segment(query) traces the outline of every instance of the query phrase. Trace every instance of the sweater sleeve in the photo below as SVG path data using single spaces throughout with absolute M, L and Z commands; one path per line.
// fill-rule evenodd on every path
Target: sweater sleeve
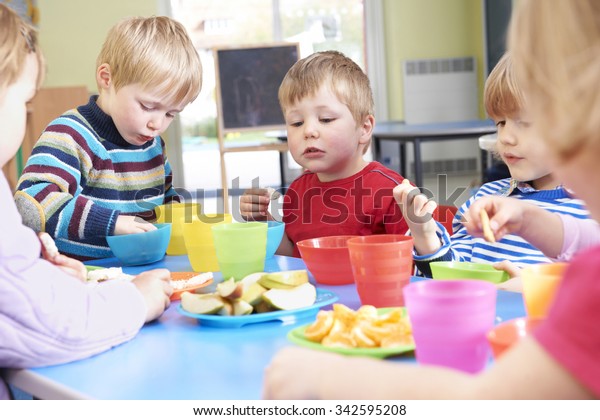
M 561 253 L 557 256 L 556 260 L 561 261 L 568 261 L 580 250 L 592 247 L 594 245 L 600 244 L 600 225 L 594 219 L 581 219 L 560 213 L 556 213 L 560 218 L 563 224 L 564 239 Z
M 4 203 L 5 212 L 0 220 L 0 229 L 3 233 L 0 242 L 0 367 L 24 368 L 62 363 L 87 357 L 109 349 L 134 337 L 144 323 L 147 309 L 143 297 L 131 282 L 111 282 L 92 286 L 85 284 L 70 276 L 60 269 L 40 258 L 40 243 L 34 232 L 23 225 L 21 219 L 12 202 L 8 184 L 2 174 L 0 178 L 0 198 Z
M 93 172 L 92 167 L 93 155 L 90 151 L 82 133 L 75 131 L 64 118 L 58 118 L 48 126 L 36 144 L 18 183 L 15 199 L 25 225 L 36 231 L 46 231 L 56 238 L 65 238 L 77 240 L 92 237 L 104 237 L 113 233 L 119 211 L 108 209 L 97 204 L 92 200 L 81 194 L 82 185 L 86 185 L 89 175 Z

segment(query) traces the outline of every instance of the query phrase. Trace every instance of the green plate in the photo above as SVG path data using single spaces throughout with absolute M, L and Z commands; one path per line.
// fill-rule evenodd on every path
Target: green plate
M 99 269 L 103 269 L 107 267 L 93 266 L 89 265 L 85 265 L 85 269 L 86 268 L 88 272 L 91 271 L 97 270 Z
M 413 344 L 387 348 L 338 348 L 328 347 L 316 342 L 311 341 L 305 338 L 304 332 L 310 324 L 306 324 L 290 331 L 287 336 L 288 340 L 298 345 L 313 349 L 327 351 L 352 356 L 365 356 L 382 359 L 388 357 L 393 356 L 412 351 L 415 349 L 414 342 Z M 393 308 L 382 308 L 378 310 L 379 315 L 390 311 Z

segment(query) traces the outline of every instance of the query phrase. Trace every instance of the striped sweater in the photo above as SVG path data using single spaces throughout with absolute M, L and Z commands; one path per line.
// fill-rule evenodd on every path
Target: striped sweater
M 87 104 L 68 111 L 50 123 L 37 142 L 18 183 L 15 201 L 26 225 L 37 231 L 46 231 L 54 238 L 61 253 L 82 260 L 102 258 L 113 256 L 106 242 L 106 236 L 113 235 L 117 218 L 120 214 L 149 216 L 157 205 L 172 201 L 179 201 L 179 197 L 172 186 L 172 173 L 167 157 L 163 140 L 159 136 L 141 146 L 135 146 L 126 142 L 119 133 L 111 117 L 104 113 L 96 104 L 97 96 L 92 96 Z
M 582 201 L 571 197 L 564 188 L 560 187 L 552 190 L 535 190 L 525 183 L 518 183 L 510 178 L 484 184 L 458 211 L 453 221 L 453 233 L 451 239 L 439 223 L 437 234 L 441 241 L 442 245 L 438 251 L 431 255 L 414 256 L 416 265 L 419 271 L 426 276 L 431 277 L 429 263 L 435 261 L 499 262 L 507 259 L 519 267 L 537 263 L 552 262 L 543 253 L 520 237 L 512 234 L 507 235 L 497 242 L 489 243 L 482 238 L 473 237 L 467 233 L 466 229 L 460 221 L 463 215 L 474 201 L 481 197 L 489 195 L 508 196 L 535 204 L 549 211 L 572 216 L 579 219 L 585 219 L 590 216 Z

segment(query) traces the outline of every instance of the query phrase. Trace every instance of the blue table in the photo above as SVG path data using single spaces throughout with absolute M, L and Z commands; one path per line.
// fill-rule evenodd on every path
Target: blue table
M 208 399 L 215 400 L 224 399 L 247 400 L 260 398 L 264 369 L 278 350 L 290 344 L 285 337 L 290 330 L 313 319 L 304 319 L 290 325 L 278 323 L 255 324 L 236 329 L 221 329 L 200 326 L 194 319 L 183 316 L 176 309 L 180 302 L 174 302 L 158 321 L 146 325 L 134 339 L 99 355 L 84 360 L 56 366 L 23 370 L 9 370 L 6 375 L 9 382 L 18 388 L 41 399 L 91 398 L 96 399 Z M 521 294 L 499 291 L 497 303 L 497 321 L 524 316 L 524 308 Z M 125 272 L 132 274 L 154 268 L 164 267 L 174 271 L 192 271 L 186 256 L 167 257 L 162 261 L 148 266 L 124 268 Z M 356 309 L 360 304 L 354 285 L 338 286 L 316 285 L 332 291 L 339 296 L 339 302 Z M 276 256 L 266 262 L 266 272 L 306 268 L 303 261 L 295 258 Z M 117 259 L 94 261 L 93 265 L 119 266 Z M 413 355 L 409 354 L 390 359 L 396 361 L 414 362 Z M 215 273 L 215 281 L 220 280 L 220 273 Z
M 414 160 L 415 175 L 414 184 L 423 189 L 423 176 L 421 152 L 421 142 L 455 140 L 469 138 L 476 138 L 486 134 L 496 133 L 497 129 L 493 121 L 489 120 L 471 120 L 466 121 L 418 124 L 407 124 L 402 121 L 389 121 L 377 122 L 372 134 L 374 159 L 381 162 L 381 147 L 380 142 L 383 140 L 398 141 L 400 149 L 400 174 L 406 176 L 408 172 L 406 161 L 406 143 L 412 143 Z M 485 170 L 487 160 L 482 157 L 482 174 Z

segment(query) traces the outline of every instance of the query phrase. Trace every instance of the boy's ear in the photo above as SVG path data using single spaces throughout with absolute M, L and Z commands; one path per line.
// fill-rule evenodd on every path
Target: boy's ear
M 110 65 L 106 63 L 102 63 L 97 69 L 96 75 L 97 85 L 102 89 L 109 89 L 111 82 L 111 72 Z
M 375 123 L 374 116 L 372 115 L 368 115 L 363 121 L 361 125 L 362 134 L 359 142 L 360 144 L 364 144 L 368 143 L 371 139 Z

